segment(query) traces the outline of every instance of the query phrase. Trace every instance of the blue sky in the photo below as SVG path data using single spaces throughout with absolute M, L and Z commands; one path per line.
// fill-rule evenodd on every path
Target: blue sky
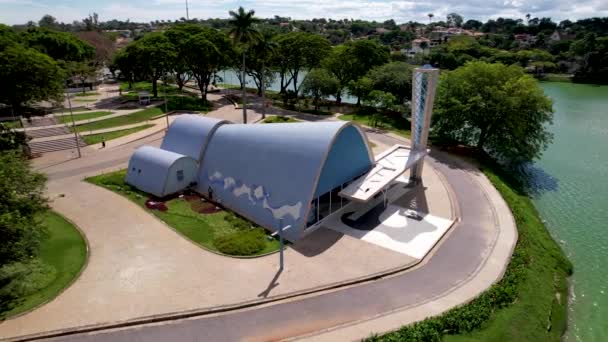
M 576 19 L 594 16 L 608 16 L 608 0 L 444 0 L 440 1 L 418 0 L 401 1 L 387 0 L 353 0 L 347 1 L 325 0 L 270 0 L 248 1 L 216 0 L 188 0 L 190 9 L 190 17 L 205 18 L 213 17 L 226 18 L 229 9 L 234 9 L 241 5 L 248 9 L 255 9 L 258 17 L 287 16 L 295 19 L 318 18 L 357 18 L 382 21 L 393 17 L 398 23 L 412 20 L 424 22 L 428 20 L 427 13 L 434 13 L 436 19 L 444 19 L 447 13 L 456 12 L 464 16 L 465 20 L 471 18 L 482 20 L 499 17 L 523 18 L 527 12 L 534 17 L 551 17 L 557 21 L 565 19 Z M 177 19 L 185 15 L 185 0 L 0 0 L 0 22 L 7 24 L 25 23 L 30 20 L 37 21 L 45 14 L 51 14 L 60 21 L 69 22 L 81 19 L 89 13 L 97 12 L 102 20 L 116 19 L 138 21 Z

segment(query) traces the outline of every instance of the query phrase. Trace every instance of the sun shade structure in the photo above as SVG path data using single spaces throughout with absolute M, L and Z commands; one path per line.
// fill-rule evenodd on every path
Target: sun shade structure
M 175 120 L 170 126 L 160 148 L 169 151 L 189 156 L 198 162 L 202 160 L 206 148 L 211 137 L 219 126 L 229 123 L 229 121 L 210 118 L 203 118 L 199 115 L 188 114 L 182 115 Z
M 164 197 L 182 190 L 195 181 L 198 167 L 197 162 L 191 157 L 149 146 L 144 146 L 137 149 L 130 159 L 126 177 L 126 182 L 141 190 L 158 197 Z
M 294 241 L 304 235 L 306 229 L 322 218 L 316 209 L 321 203 L 319 198 L 335 191 L 334 200 L 339 200 L 337 193 L 347 183 L 369 171 L 375 162 L 363 132 L 350 122 L 324 122 L 320 123 L 291 123 L 248 125 L 237 124 L 223 125 L 218 128 L 209 143 L 199 170 L 197 191 L 264 227 L 275 232 L 279 226 L 291 225 L 292 229 L 286 231 L 285 238 Z
M 412 167 L 426 155 L 428 151 L 414 151 L 407 147 L 402 145 L 396 145 L 384 152 L 376 158 L 376 164 L 374 168 L 364 176 L 359 178 L 340 191 L 339 195 L 350 200 L 361 202 L 367 202 L 381 191 L 385 189 L 399 176 Z

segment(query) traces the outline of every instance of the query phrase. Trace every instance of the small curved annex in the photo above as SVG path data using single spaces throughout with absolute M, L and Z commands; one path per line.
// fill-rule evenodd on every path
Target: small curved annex
M 197 191 L 264 227 L 273 231 L 280 225 L 291 225 L 293 229 L 287 230 L 284 237 L 293 241 L 303 236 L 306 230 L 332 211 L 331 207 L 332 195 L 335 205 L 342 203 L 337 194 L 343 186 L 370 170 L 374 163 L 372 154 L 364 134 L 359 127 L 349 122 L 323 122 L 319 123 L 289 123 L 248 125 L 236 124 L 219 126 L 209 144 L 199 170 Z M 329 202 L 319 199 L 329 197 Z M 327 212 L 327 202 L 330 207 Z
M 131 185 L 143 191 L 160 198 L 175 193 L 184 189 L 197 180 L 196 179 L 198 164 L 193 158 L 176 153 L 149 146 L 142 146 L 136 150 L 130 158 L 126 176 L 126 183 Z
M 161 145 L 161 149 L 189 156 L 199 163 L 202 159 L 209 141 L 217 128 L 224 124 L 230 123 L 229 121 L 206 117 L 193 114 L 185 114 L 176 118 L 169 128 Z

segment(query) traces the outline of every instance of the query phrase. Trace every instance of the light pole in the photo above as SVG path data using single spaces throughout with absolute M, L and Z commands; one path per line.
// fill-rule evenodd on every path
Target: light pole
M 188 0 L 185 1 L 186 7 L 186 19 L 189 20 L 189 13 L 188 4 Z
M 163 86 L 164 100 L 166 123 L 167 131 L 169 127 L 169 117 L 168 119 L 169 114 L 168 111 L 166 87 L 166 78 L 163 78 Z
M 72 124 L 72 128 L 74 132 L 75 137 L 75 141 L 78 153 L 78 158 L 81 158 L 81 154 L 78 137 L 77 131 L 75 128 L 75 123 L 74 119 L 73 114 L 70 97 L 68 92 L 66 90 L 66 96 L 67 96 L 70 113 Z
M 279 221 L 279 227 L 278 231 L 280 246 L 280 251 L 279 255 L 280 257 L 279 270 L 283 270 L 284 266 L 284 249 L 283 232 L 287 230 L 291 229 L 292 226 L 290 225 L 283 227 L 282 223 L 282 219 L 280 220 Z

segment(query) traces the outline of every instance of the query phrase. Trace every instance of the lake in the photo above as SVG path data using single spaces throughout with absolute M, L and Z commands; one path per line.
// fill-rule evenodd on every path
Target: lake
M 571 280 L 572 300 L 569 310 L 569 330 L 566 337 L 567 341 L 608 341 L 608 86 L 598 86 L 564 83 L 547 82 L 541 84 L 546 94 L 554 100 L 554 122 L 550 129 L 554 134 L 554 141 L 536 164 L 530 176 L 538 191 L 533 200 L 549 230 L 562 247 L 574 265 L 574 274 Z

